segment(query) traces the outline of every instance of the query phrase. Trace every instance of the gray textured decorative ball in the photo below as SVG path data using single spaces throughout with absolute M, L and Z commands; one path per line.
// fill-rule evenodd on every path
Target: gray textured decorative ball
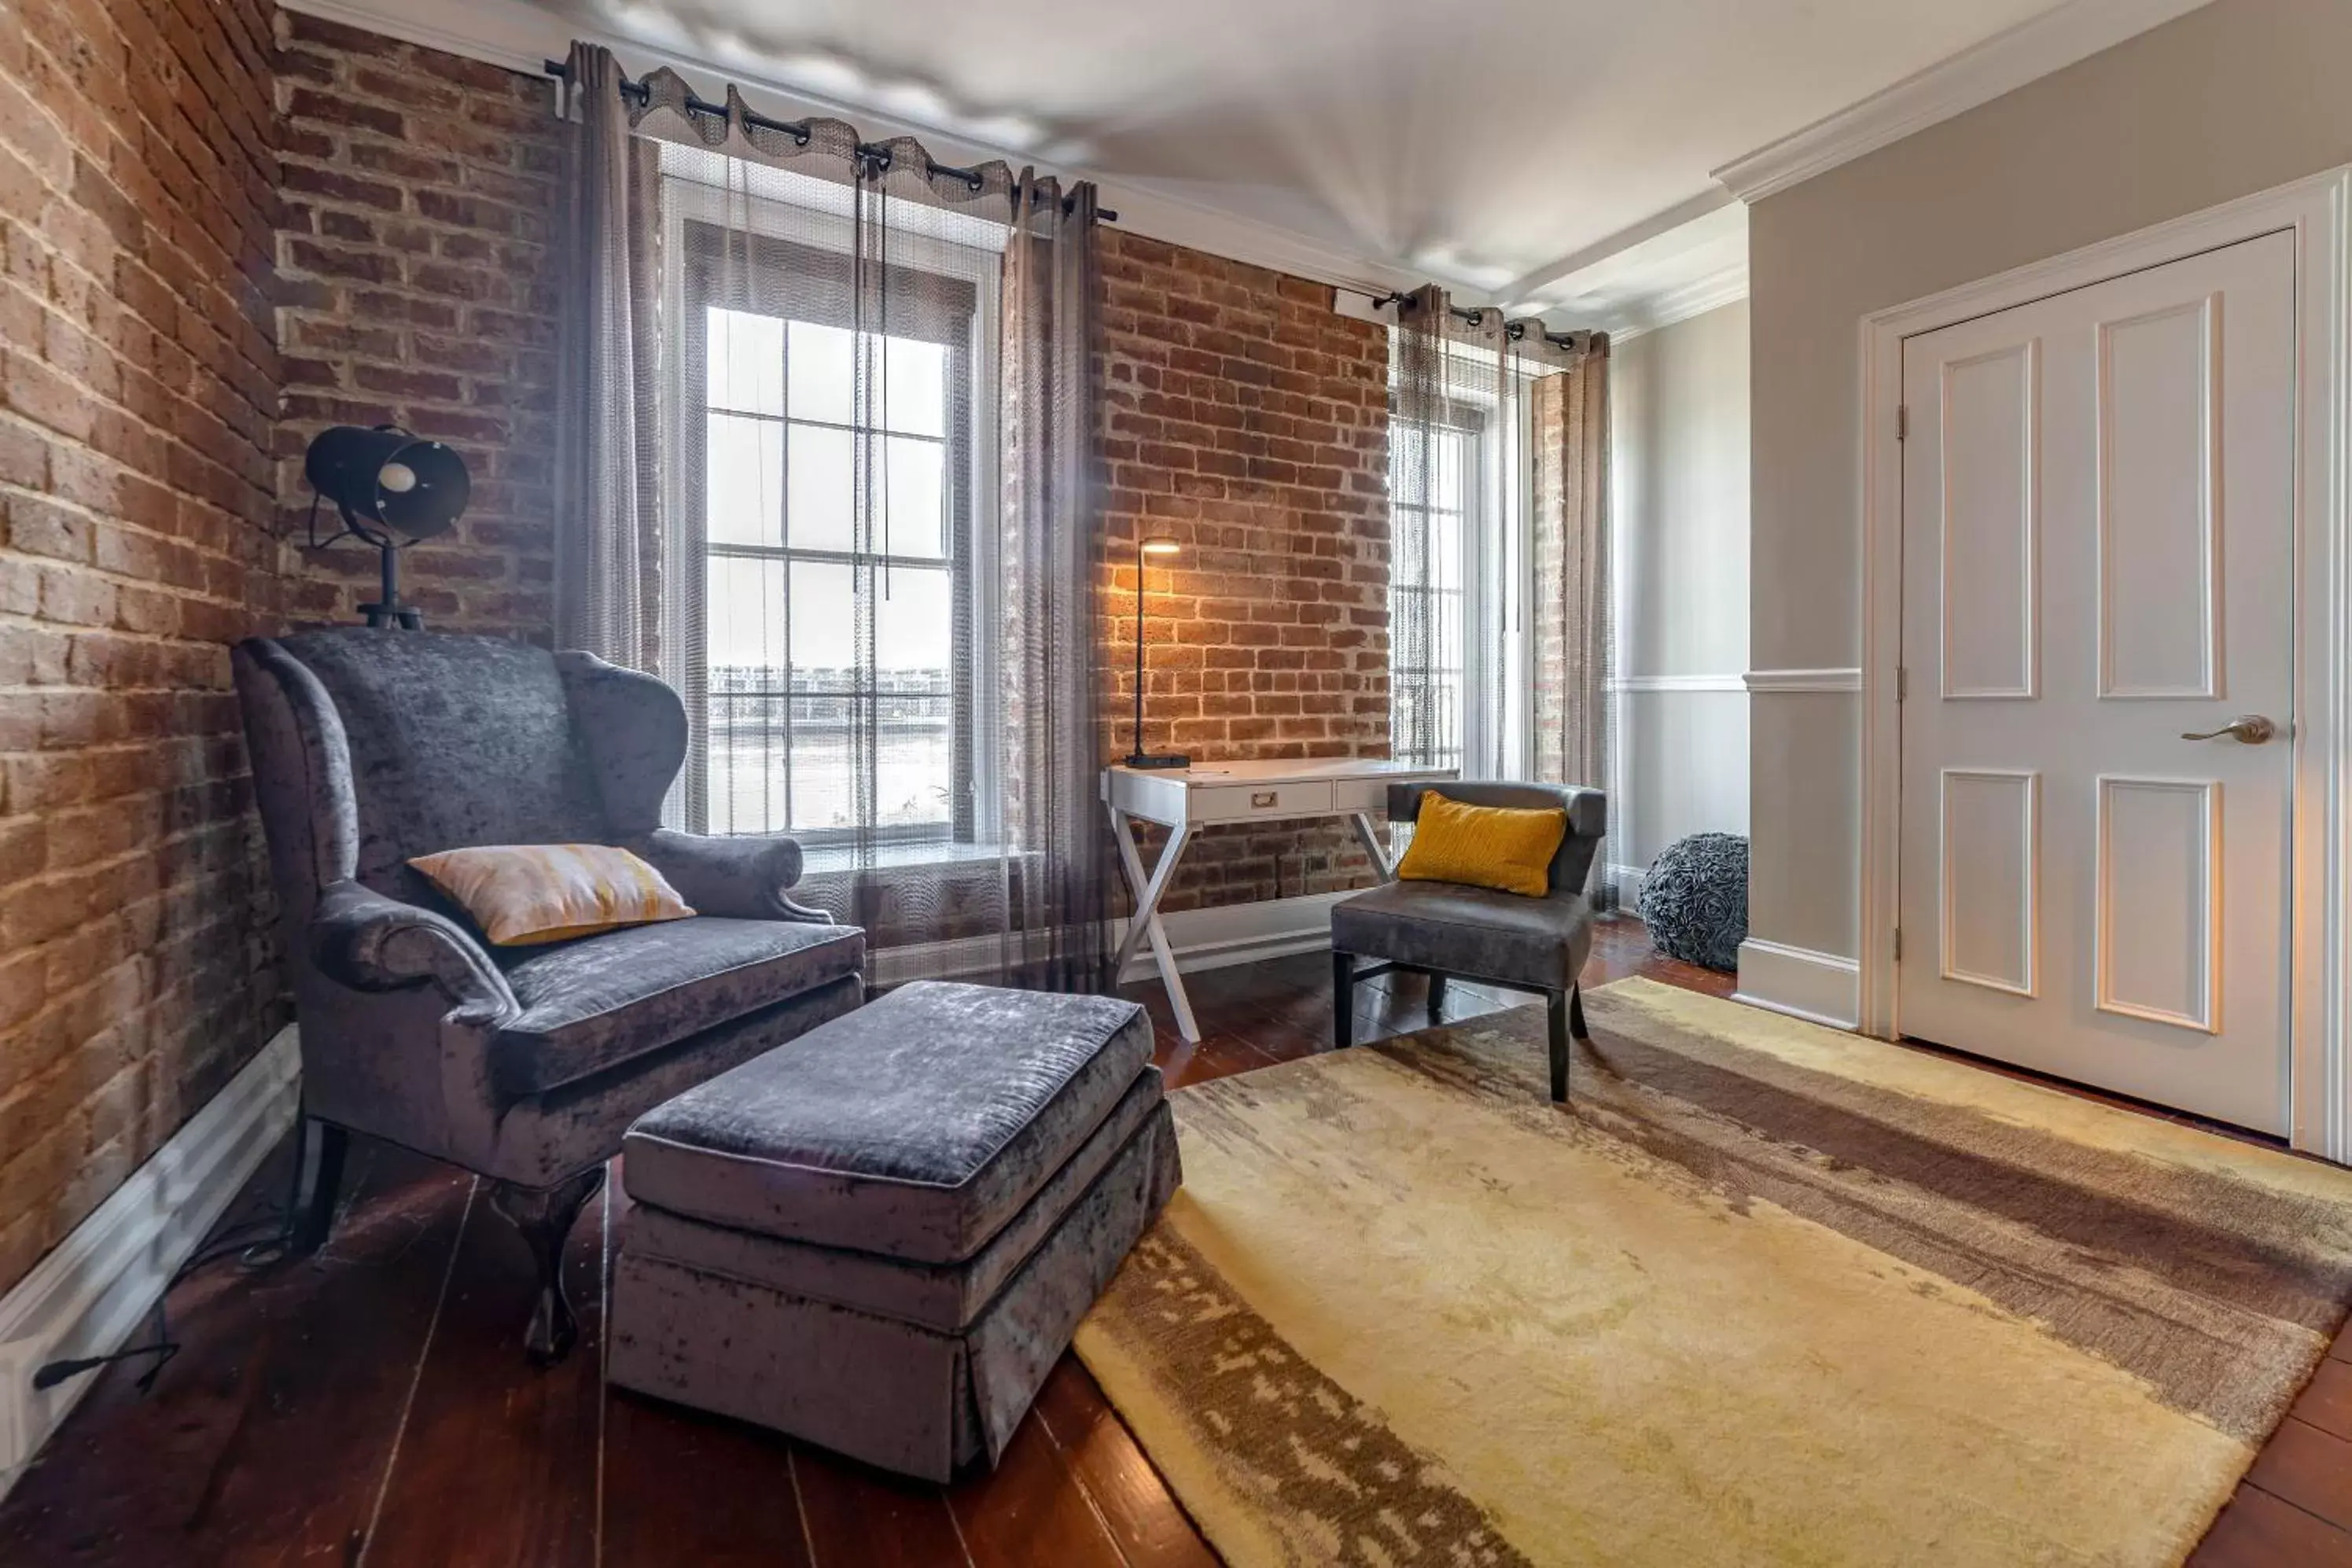
M 1741 836 L 1703 832 L 1680 840 L 1657 856 L 1643 879 L 1639 909 L 1655 948 L 1672 957 L 1723 972 L 1737 971 L 1738 948 L 1748 931 L 1748 841 Z

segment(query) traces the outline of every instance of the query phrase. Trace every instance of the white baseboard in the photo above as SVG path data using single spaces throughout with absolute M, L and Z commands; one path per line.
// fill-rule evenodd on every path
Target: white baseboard
M 1171 912 L 1161 916 L 1180 972 L 1190 973 L 1328 948 L 1329 908 L 1350 893 L 1337 891 L 1235 905 Z M 872 954 L 875 984 L 882 987 L 919 979 L 948 979 L 991 973 L 1001 965 L 1003 949 L 994 936 L 877 948 Z M 1148 948 L 1129 962 L 1120 977 L 1122 982 L 1151 978 L 1156 971 Z M 1114 948 L 1125 939 L 1126 921 L 1113 921 L 1108 937 Z
M 32 1389 L 33 1373 L 51 1360 L 106 1354 L 122 1347 L 146 1317 L 170 1280 L 297 1117 L 299 1062 L 295 1028 L 289 1025 L 220 1091 L 0 1301 L 0 1495 L 4 1497 L 44 1443 L 92 1384 L 94 1373 L 73 1378 L 44 1392 Z
M 1328 949 L 1330 907 L 1361 889 L 1349 889 L 1226 906 L 1171 912 L 1161 917 L 1180 973 L 1191 973 Z M 1129 962 L 1121 981 L 1150 978 L 1157 973 L 1147 947 Z M 1126 921 L 1114 924 L 1113 942 L 1124 942 Z
M 1749 938 L 1738 949 L 1738 979 L 1734 999 L 1841 1029 L 1854 1029 L 1859 1015 L 1859 965 L 1856 960 Z

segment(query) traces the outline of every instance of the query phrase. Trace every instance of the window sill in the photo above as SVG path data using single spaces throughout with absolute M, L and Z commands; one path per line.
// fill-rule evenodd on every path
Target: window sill
M 998 845 L 924 841 L 877 844 L 862 868 L 858 865 L 853 846 L 803 847 L 803 884 L 846 879 L 861 869 L 870 873 L 925 872 L 977 876 L 1011 859 L 1026 858 L 1024 851 L 1009 851 Z

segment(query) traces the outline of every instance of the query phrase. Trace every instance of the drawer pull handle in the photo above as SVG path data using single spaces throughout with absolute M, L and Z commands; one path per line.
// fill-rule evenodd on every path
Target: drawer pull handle
M 1269 790 L 1261 792 L 1252 792 L 1250 798 L 1250 803 L 1253 809 L 1261 809 L 1274 807 L 1278 804 L 1278 792 Z

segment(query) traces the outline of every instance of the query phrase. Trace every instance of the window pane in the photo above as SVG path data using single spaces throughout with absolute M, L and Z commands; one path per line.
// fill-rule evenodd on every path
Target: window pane
M 801 562 L 793 564 L 791 588 L 795 691 L 793 749 L 793 827 L 810 830 L 850 825 L 855 816 L 853 732 L 857 700 L 869 701 L 877 735 L 876 811 L 881 825 L 943 823 L 952 820 L 953 736 L 950 576 L 944 569 L 902 568 L 871 574 L 875 659 L 870 699 L 857 695 L 858 635 L 853 570 L 845 564 Z
M 1462 520 L 1459 514 L 1436 511 L 1429 515 L 1428 536 L 1431 556 L 1431 583 L 1433 587 L 1458 590 L 1462 584 L 1463 541 Z
M 783 569 L 781 562 L 713 556 L 706 559 L 705 621 L 708 702 L 708 794 L 709 826 L 718 833 L 758 833 L 782 830 L 787 826 L 788 738 L 783 658 Z
M 782 543 L 782 527 L 783 427 L 773 423 L 731 415 L 709 414 L 706 428 L 705 525 L 709 541 L 773 546 Z
M 796 321 L 790 322 L 790 414 L 794 418 L 845 425 L 876 426 L 903 434 L 946 435 L 948 350 L 940 343 L 865 333 L 866 406 L 860 409 L 856 376 L 857 335 L 845 329 Z
M 1459 511 L 1464 506 L 1465 461 L 1466 451 L 1466 439 L 1458 434 L 1447 434 L 1438 438 L 1431 482 L 1433 487 L 1432 502 L 1435 507 Z
M 890 555 L 941 557 L 946 553 L 946 500 L 943 482 L 947 449 L 941 442 L 892 437 L 885 441 L 886 458 L 883 478 L 887 492 L 875 498 L 876 509 L 887 517 L 887 531 L 874 541 L 876 549 Z
M 946 433 L 946 391 L 948 352 L 945 345 L 895 337 L 886 340 L 883 365 L 886 378 L 879 397 L 884 427 L 894 432 L 943 437 Z
M 856 512 L 855 437 L 849 431 L 820 426 L 795 425 L 790 426 L 789 543 L 795 549 L 849 551 L 856 545 L 852 524 Z
M 785 323 L 782 319 L 714 308 L 707 311 L 707 403 L 711 406 L 774 416 L 783 414 L 783 353 Z
M 853 334 L 847 330 L 796 321 L 789 324 L 790 415 L 794 418 L 818 420 L 845 425 L 854 423 L 854 372 Z
M 770 683 L 781 687 L 785 648 L 783 619 L 783 563 L 777 561 L 714 555 L 706 558 L 704 610 L 707 664 L 715 688 L 721 669 L 768 671 L 777 678 Z
M 897 567 L 885 571 L 877 567 L 866 574 L 872 587 L 874 666 L 880 679 L 907 673 L 938 674 L 943 688 L 950 662 L 952 613 L 950 574 L 942 568 Z M 858 659 L 857 624 L 853 569 L 845 563 L 795 562 L 791 574 L 792 652 L 798 684 L 803 688 L 845 689 Z

